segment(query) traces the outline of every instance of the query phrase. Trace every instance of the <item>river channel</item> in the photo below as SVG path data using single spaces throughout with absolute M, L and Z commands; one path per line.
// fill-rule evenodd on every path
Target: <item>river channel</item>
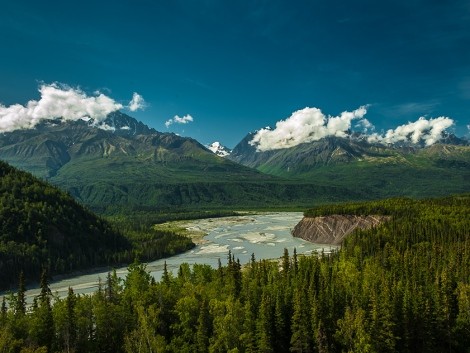
M 162 259 L 153 262 L 147 263 L 147 269 L 158 281 L 161 277 L 165 260 L 169 270 L 176 274 L 179 267 L 182 263 L 195 264 L 206 264 L 216 267 L 220 258 L 222 264 L 226 264 L 229 249 L 242 264 L 250 262 L 252 252 L 257 260 L 281 258 L 285 247 L 292 256 L 294 247 L 298 254 L 309 254 L 322 251 L 329 252 L 336 247 L 328 245 L 314 244 L 292 236 L 291 231 L 304 215 L 299 212 L 274 213 L 196 220 L 187 222 L 186 227 L 197 232 L 203 232 L 207 234 L 197 246 L 189 251 L 170 258 Z M 61 297 L 67 296 L 68 287 L 72 287 L 76 293 L 90 293 L 96 291 L 100 279 L 105 281 L 108 271 L 86 274 L 51 282 L 50 286 L 52 293 Z M 33 297 L 39 294 L 39 288 L 31 288 L 26 293 L 27 301 L 31 302 Z M 127 267 L 115 269 L 119 277 L 125 278 L 127 271 Z

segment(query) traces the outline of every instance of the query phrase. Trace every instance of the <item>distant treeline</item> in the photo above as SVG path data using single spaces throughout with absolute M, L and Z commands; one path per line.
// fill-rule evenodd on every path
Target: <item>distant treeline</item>
M 362 202 L 348 202 L 342 203 L 321 205 L 303 212 L 305 217 L 311 217 L 324 216 L 336 214 L 341 215 L 355 215 L 359 216 L 370 215 L 387 215 L 401 218 L 410 217 L 417 217 L 425 212 L 434 205 L 437 207 L 445 206 L 452 210 L 456 209 L 460 212 L 468 212 L 470 205 L 470 193 L 436 199 L 428 199 L 416 200 L 408 198 L 394 198 L 381 200 Z M 435 215 L 431 213 L 431 217 Z
M 134 183 L 130 180 L 126 181 L 119 180 L 120 184 L 107 183 L 95 181 L 85 185 L 69 185 L 65 183 L 58 185 L 65 190 L 70 190 L 71 194 L 99 214 L 109 216 L 136 213 L 164 212 L 173 213 L 177 211 L 182 213 L 186 211 L 191 212 L 218 210 L 236 210 L 295 207 L 304 209 L 313 203 L 319 203 L 369 199 L 370 195 L 364 192 L 359 193 L 342 187 L 334 187 L 303 182 L 282 180 L 272 181 L 255 181 L 239 179 L 239 181 L 223 180 L 215 182 L 193 181 L 174 183 L 154 183 L 150 184 Z
M 165 269 L 161 282 L 155 282 L 143 265 L 132 264 L 124 282 L 111 273 L 95 294 L 78 296 L 71 289 L 67 298 L 53 299 L 43 276 L 41 292 L 31 309 L 25 310 L 23 286 L 2 305 L 0 320 L 0 351 L 23 352 L 196 352 L 204 353 L 227 352 L 336 352 L 393 353 L 470 352 L 470 196 L 466 196 L 422 201 L 395 199 L 369 204 L 345 205 L 343 210 L 356 214 L 368 211 L 392 215 L 391 220 L 376 228 L 356 232 L 348 237 L 339 251 L 330 255 L 297 256 L 286 251 L 278 261 L 257 261 L 255 257 L 244 267 L 229 253 L 227 266 L 214 269 L 206 265 L 181 265 L 177 275 L 173 276 Z M 338 206 L 324 207 L 322 212 L 340 212 Z
M 107 216 L 106 219 L 108 220 L 119 229 L 123 230 L 142 230 L 151 228 L 154 224 L 159 224 L 171 221 L 186 220 L 209 218 L 214 218 L 234 216 L 240 215 L 239 212 L 228 210 L 185 210 L 176 211 L 168 209 L 170 210 L 163 210 L 157 211 L 153 210 L 144 210 L 134 211 L 129 215 L 121 213 L 111 216 Z

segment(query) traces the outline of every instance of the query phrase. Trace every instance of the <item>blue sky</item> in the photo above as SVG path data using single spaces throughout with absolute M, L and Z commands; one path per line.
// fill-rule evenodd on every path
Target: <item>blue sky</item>
M 455 123 L 449 130 L 460 136 L 468 135 L 470 119 L 470 3 L 466 1 L 331 1 L 194 1 L 190 0 L 160 1 L 20 1 L 0 1 L 0 101 L 5 107 L 39 98 L 38 85 L 57 82 L 80 88 L 91 95 L 96 89 L 125 105 L 136 91 L 146 100 L 146 110 L 128 113 L 160 131 L 171 131 L 209 143 L 217 139 L 232 148 L 249 132 L 270 125 L 305 107 L 318 107 L 324 114 L 336 116 L 368 104 L 367 117 L 377 131 L 394 128 L 423 116 L 428 118 L 451 117 Z M 176 115 L 182 118 L 189 115 L 194 119 L 186 124 L 164 124 Z

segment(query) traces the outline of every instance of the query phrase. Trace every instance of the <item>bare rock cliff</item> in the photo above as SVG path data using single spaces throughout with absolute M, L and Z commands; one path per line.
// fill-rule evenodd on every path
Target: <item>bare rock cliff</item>
M 331 216 L 326 216 L 310 218 L 304 217 L 295 227 L 292 233 L 294 237 L 298 237 L 314 243 L 339 245 L 347 235 L 351 233 L 356 229 L 367 229 L 379 225 L 390 218 L 386 216 L 371 215 L 367 216 L 340 215 L 329 215 Z

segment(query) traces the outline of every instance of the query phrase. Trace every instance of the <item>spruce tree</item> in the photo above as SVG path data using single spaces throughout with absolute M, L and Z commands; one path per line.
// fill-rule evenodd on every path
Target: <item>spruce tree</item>
M 46 269 L 43 269 L 41 276 L 40 286 L 41 290 L 38 299 L 36 308 L 33 305 L 33 324 L 30 328 L 30 335 L 37 344 L 39 346 L 44 346 L 50 351 L 54 342 L 54 335 L 55 331 L 51 305 L 51 292 L 49 286 L 48 277 Z
M 265 291 L 262 295 L 262 297 L 259 309 L 259 316 L 257 322 L 257 345 L 260 352 L 267 353 L 272 353 L 276 352 L 275 347 L 275 342 L 274 336 L 275 332 L 274 325 L 275 323 L 271 295 Z
M 170 277 L 167 266 L 167 262 L 165 261 L 164 260 L 164 265 L 162 277 L 162 281 L 163 283 L 168 285 L 170 282 Z
M 209 345 L 209 339 L 211 335 L 211 325 L 212 325 L 208 307 L 206 299 L 201 302 L 197 323 L 196 336 L 196 343 L 197 353 L 207 353 Z
M 15 310 L 17 314 L 25 314 L 26 308 L 25 292 L 26 292 L 25 284 L 25 280 L 23 271 L 21 271 L 19 277 L 19 282 L 17 296 L 16 301 L 16 305 Z
M 70 286 L 68 289 L 68 294 L 66 300 L 66 346 L 67 352 L 71 352 L 75 351 L 76 341 L 77 320 L 75 312 L 76 301 L 76 297 L 72 288 Z
M 294 296 L 292 323 L 291 330 L 292 328 L 292 333 L 290 343 L 290 351 L 298 353 L 305 353 L 312 352 L 311 337 L 310 337 L 308 317 L 307 306 L 303 299 L 304 295 L 302 291 L 298 290 Z
M 287 248 L 284 248 L 284 251 L 282 259 L 282 267 L 284 275 L 287 277 L 290 267 L 290 260 L 289 253 Z

